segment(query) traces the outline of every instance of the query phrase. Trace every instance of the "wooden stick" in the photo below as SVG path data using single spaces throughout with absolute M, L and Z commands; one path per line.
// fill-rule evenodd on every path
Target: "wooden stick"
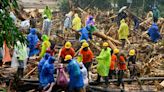
M 28 73 L 23 77 L 26 78 L 37 69 L 37 66 L 35 67 Z

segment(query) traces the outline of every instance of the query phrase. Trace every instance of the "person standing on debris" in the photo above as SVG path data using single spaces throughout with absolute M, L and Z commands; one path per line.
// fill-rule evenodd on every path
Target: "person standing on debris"
M 72 23 L 72 12 L 68 12 L 70 13 L 66 14 L 66 19 L 64 21 L 64 31 L 65 37 L 67 37 L 68 39 L 69 33 L 70 31 L 71 33 Z
M 156 43 L 161 37 L 158 26 L 156 23 L 157 21 L 156 19 L 155 21 L 149 29 L 148 28 L 148 33 L 147 33 L 150 37 L 151 41 Z
M 75 55 L 75 51 L 73 47 L 72 49 L 72 45 L 71 42 L 67 41 L 69 42 L 66 42 L 64 47 L 60 50 L 59 55 L 60 60 L 61 58 L 61 63 L 67 63 L 69 62 L 65 62 L 64 59 L 66 55 L 71 55 L 73 58 Z
M 89 45 L 87 42 L 85 42 L 82 44 L 82 48 L 80 52 L 80 55 L 82 55 L 82 61 L 87 70 L 88 72 L 90 67 L 91 66 L 92 60 L 94 56 L 93 57 L 93 52 L 90 50 Z
M 157 22 L 159 17 L 160 17 L 160 13 L 158 9 L 156 8 L 158 7 L 153 7 L 153 11 L 152 9 L 153 15 L 153 21 L 156 22 Z
M 46 15 L 49 20 L 52 20 L 52 14 L 51 10 L 47 5 L 44 10 L 43 15 Z
M 100 82 L 100 78 L 103 77 L 105 77 L 105 83 L 107 87 L 108 83 L 108 75 L 110 67 L 109 64 L 110 66 L 111 60 L 111 49 L 107 47 L 110 45 L 106 42 L 104 42 L 103 45 L 103 49 L 101 51 L 100 55 L 97 57 L 96 58 L 98 62 L 98 63 L 97 67 L 98 77 L 96 81 L 98 84 Z
M 122 53 L 120 53 L 118 60 L 118 61 L 117 65 L 118 63 L 117 67 L 118 65 L 118 70 L 115 71 L 118 71 L 118 77 L 117 86 L 123 85 L 122 86 L 124 90 L 124 82 L 123 81 L 124 73 L 126 69 L 126 58 L 124 54 Z
M 51 44 L 47 35 L 43 35 L 42 38 L 43 42 L 42 43 L 41 51 L 39 57 L 40 58 L 42 58 L 46 52 L 46 49 L 50 47 L 51 45 Z
M 48 15 L 44 15 L 43 18 L 44 18 L 43 23 L 42 29 L 43 33 L 44 34 L 48 35 L 49 37 L 51 32 L 51 26 L 52 24 L 51 20 L 46 16 Z
M 119 12 L 117 16 L 117 24 L 119 28 L 120 26 L 120 22 L 122 19 L 126 19 L 127 17 L 127 15 L 125 11 L 123 10 L 127 9 L 127 6 L 122 7 L 119 11 Z
M 42 90 L 47 92 L 51 92 L 52 89 L 55 84 L 54 75 L 55 70 L 54 67 L 55 58 L 51 57 L 50 56 L 47 62 L 46 61 L 42 68 L 40 78 L 40 85 Z
M 131 14 L 130 15 L 131 20 L 132 19 L 134 23 L 134 27 L 133 30 L 136 31 L 139 27 L 139 23 L 140 23 L 138 18 L 135 16 Z
M 36 29 L 35 28 L 31 28 L 30 31 L 30 32 L 27 37 L 28 43 L 29 43 L 28 46 L 29 50 L 30 49 L 29 53 L 29 57 L 34 56 L 32 55 L 36 55 L 40 52 L 39 51 L 36 47 L 39 41 L 38 37 L 36 33 Z
M 88 26 L 84 27 L 79 31 L 81 34 L 80 39 L 78 40 L 82 41 L 80 40 L 84 40 L 88 41 L 89 39 L 89 30 L 91 30 L 91 26 L 89 24 Z
M 80 69 L 82 73 L 83 77 L 84 87 L 84 92 L 86 92 L 86 87 L 87 87 L 89 82 L 88 77 L 88 73 L 86 72 L 88 72 L 86 68 L 82 62 L 78 63 L 80 64 Z
M 127 24 L 126 24 L 124 19 L 122 19 L 120 23 L 121 23 L 120 27 L 118 31 L 119 38 L 122 42 L 122 50 L 124 48 L 127 38 L 128 40 L 129 32 L 129 28 Z
M 86 26 L 89 25 L 90 25 L 94 26 L 95 24 L 93 16 L 89 16 L 86 22 Z
M 23 78 L 23 75 L 24 71 L 23 73 L 25 65 L 25 61 L 28 57 L 27 52 L 27 46 L 26 45 L 21 43 L 18 41 L 16 47 L 15 45 L 15 50 L 16 54 L 15 52 L 18 62 L 19 65 L 18 66 L 17 73 L 19 78 Z
M 37 21 L 35 17 L 34 16 L 33 14 L 30 19 L 30 27 L 32 28 L 36 28 L 36 25 Z
M 79 16 L 77 15 L 79 14 L 75 14 L 74 17 L 73 21 L 72 22 L 72 29 L 75 31 L 79 31 L 81 28 L 81 24 L 82 26 L 81 21 L 81 20 Z M 78 40 L 79 36 L 78 32 L 76 32 L 76 33 L 76 37 Z
M 130 78 L 134 78 L 135 77 L 137 73 L 136 72 L 136 59 L 135 50 L 133 49 L 129 51 L 128 65 L 128 67 L 130 71 Z
M 88 35 L 89 39 L 92 39 L 92 33 L 97 29 L 95 25 L 95 21 L 93 17 L 94 16 L 89 16 L 87 21 L 86 22 L 86 26 L 90 26 L 90 29 L 88 31 Z
M 66 55 L 64 60 L 67 62 L 69 62 L 67 68 L 68 73 L 70 78 L 69 87 L 69 92 L 83 92 L 83 89 L 84 85 L 82 72 L 80 70 L 80 66 L 74 58 L 73 60 L 71 55 Z
M 117 58 L 119 53 L 119 49 L 114 49 L 114 53 L 113 50 L 111 54 L 112 54 L 112 55 L 110 67 L 109 74 L 109 79 L 113 79 L 115 77 L 116 79 L 116 70 L 117 62 Z

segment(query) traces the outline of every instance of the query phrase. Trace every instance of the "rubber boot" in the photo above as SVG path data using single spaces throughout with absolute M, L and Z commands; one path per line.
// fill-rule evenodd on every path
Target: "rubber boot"
M 23 78 L 24 70 L 24 68 L 20 68 L 20 77 Z

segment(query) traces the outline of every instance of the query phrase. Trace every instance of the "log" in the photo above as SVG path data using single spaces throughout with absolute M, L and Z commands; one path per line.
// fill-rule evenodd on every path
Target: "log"
M 101 92 L 120 92 L 122 90 L 120 89 L 113 89 L 112 87 L 112 89 L 100 87 L 93 86 L 89 86 L 89 89 L 92 90 L 94 91 L 92 92 L 96 91 Z
M 89 41 L 89 43 L 93 46 L 99 51 L 101 51 L 101 48 L 98 46 L 93 43 L 95 42 Z
M 134 79 L 123 79 L 124 82 L 131 82 L 140 80 L 141 81 L 151 81 L 160 80 L 158 81 L 164 80 L 164 77 L 150 77 L 144 78 L 146 77 L 140 77 L 142 78 Z M 110 80 L 109 78 L 108 82 L 117 82 L 119 80 L 115 79 Z M 90 82 L 90 85 L 95 84 L 94 82 Z M 103 81 L 100 81 L 100 83 L 105 83 L 104 79 Z
M 110 40 L 108 40 L 106 41 L 110 44 L 109 45 L 113 50 L 117 48 Z
M 104 33 L 98 32 L 93 32 L 93 36 L 94 35 L 103 39 L 112 41 L 113 42 L 116 44 L 121 45 L 121 42 L 110 37 L 105 35 Z
M 28 73 L 23 77 L 26 78 L 37 69 L 37 66 L 35 67 Z

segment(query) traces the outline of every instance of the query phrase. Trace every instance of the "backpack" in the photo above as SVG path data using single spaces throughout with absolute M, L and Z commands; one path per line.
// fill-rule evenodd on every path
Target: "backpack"
M 64 68 L 58 68 L 58 72 L 57 81 L 57 85 L 64 87 L 66 87 L 68 85 L 69 81 L 69 80 L 64 70 Z

